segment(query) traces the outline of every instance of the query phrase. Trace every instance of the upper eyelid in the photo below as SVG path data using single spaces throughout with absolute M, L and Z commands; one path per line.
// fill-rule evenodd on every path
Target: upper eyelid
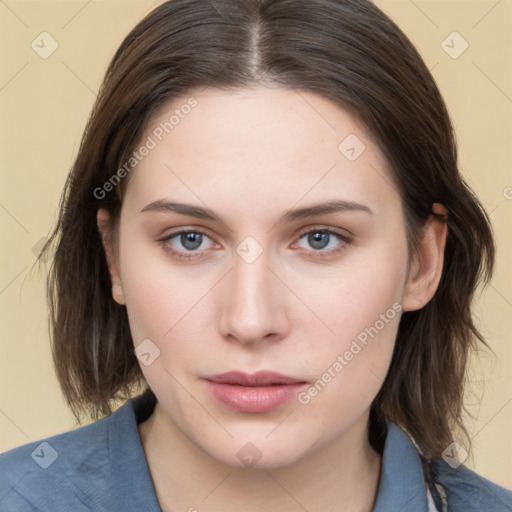
M 302 237 L 305 234 L 312 232 L 328 232 L 329 234 L 333 234 L 343 238 L 349 238 L 353 236 L 348 230 L 340 228 L 322 227 L 315 226 L 309 227 L 309 226 L 298 231 L 297 237 L 298 236 Z

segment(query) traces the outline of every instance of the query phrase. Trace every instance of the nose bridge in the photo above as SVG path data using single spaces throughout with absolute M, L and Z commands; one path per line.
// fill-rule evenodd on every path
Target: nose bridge
M 237 299 L 236 303 L 240 306 L 248 307 L 252 309 L 256 306 L 265 306 L 270 295 L 269 281 L 268 258 L 262 255 L 258 257 L 255 261 L 249 262 L 237 255 L 234 262 L 234 267 L 232 273 L 232 287 L 233 297 Z
M 269 253 L 261 248 L 257 250 L 250 240 L 246 243 L 242 242 L 237 248 L 237 252 L 234 256 L 233 266 L 226 283 L 227 288 L 221 314 L 221 328 L 225 336 L 231 336 L 244 343 L 255 342 L 270 334 L 283 335 L 287 327 L 284 299 L 278 281 L 268 267 L 271 263 Z

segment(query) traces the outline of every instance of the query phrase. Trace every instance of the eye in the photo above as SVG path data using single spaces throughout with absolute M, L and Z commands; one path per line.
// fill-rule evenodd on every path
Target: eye
M 323 257 L 326 252 L 329 256 L 341 250 L 350 242 L 350 238 L 346 235 L 335 230 L 321 228 L 323 229 L 312 229 L 302 234 L 297 242 L 300 248 L 313 250 L 309 252 L 321 253 Z
M 214 245 L 213 241 L 204 232 L 196 230 L 183 230 L 172 234 L 160 240 L 166 250 L 176 257 L 184 259 L 189 259 L 203 256 L 203 252 L 210 248 Z
M 159 241 L 163 246 L 166 251 L 170 253 L 172 257 L 188 260 L 193 259 L 198 259 L 206 256 L 206 251 L 214 247 L 218 247 L 207 234 L 199 230 L 181 230 L 167 236 Z M 315 257 L 329 257 L 344 249 L 347 244 L 350 243 L 350 237 L 345 234 L 331 229 L 323 228 L 311 229 L 302 233 L 297 243 L 300 247 L 315 255 Z

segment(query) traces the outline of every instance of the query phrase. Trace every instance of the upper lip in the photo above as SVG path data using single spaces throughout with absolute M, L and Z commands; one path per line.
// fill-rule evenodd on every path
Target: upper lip
M 224 373 L 207 377 L 206 380 L 219 383 L 231 384 L 238 385 L 255 387 L 260 386 L 265 386 L 277 384 L 289 384 L 304 383 L 305 381 L 274 372 L 265 370 L 252 374 L 248 374 L 241 371 L 231 371 Z

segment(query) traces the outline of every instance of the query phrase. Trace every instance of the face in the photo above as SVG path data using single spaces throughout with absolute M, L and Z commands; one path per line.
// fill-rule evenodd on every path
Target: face
M 153 118 L 142 141 L 150 148 L 132 172 L 124 198 L 114 253 L 109 260 L 115 299 L 126 306 L 142 370 L 170 424 L 201 450 L 228 465 L 243 466 L 245 454 L 260 458 L 259 468 L 289 465 L 335 442 L 357 425 L 366 425 L 369 406 L 383 383 L 390 362 L 402 307 L 412 309 L 411 277 L 402 204 L 382 154 L 363 127 L 345 111 L 317 94 L 259 87 L 228 92 L 207 89 L 173 100 Z M 275 376 L 255 387 L 209 381 L 230 370 L 250 374 L 268 370 L 291 378 L 293 383 L 277 385 Z M 178 109 L 180 114 L 168 134 L 162 127 Z

